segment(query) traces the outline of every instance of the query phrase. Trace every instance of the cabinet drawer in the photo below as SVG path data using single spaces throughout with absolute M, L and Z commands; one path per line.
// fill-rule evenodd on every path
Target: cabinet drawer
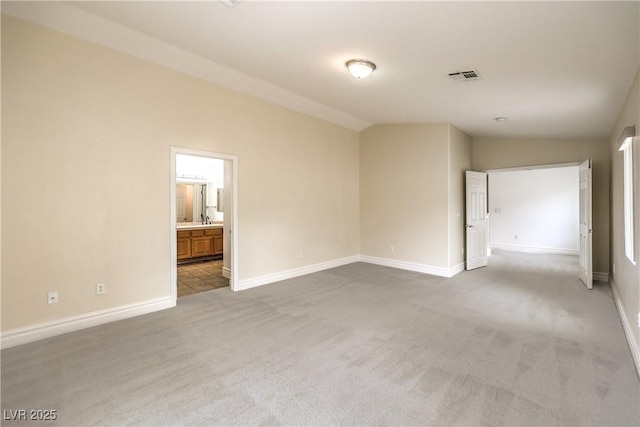
M 188 238 L 191 236 L 191 232 L 189 231 L 178 231 L 177 234 L 177 238 Z
M 198 229 L 196 230 L 191 230 L 191 237 L 199 237 L 204 236 L 205 229 Z
M 205 235 L 207 236 L 222 235 L 222 228 L 213 228 L 209 229 L 205 229 Z

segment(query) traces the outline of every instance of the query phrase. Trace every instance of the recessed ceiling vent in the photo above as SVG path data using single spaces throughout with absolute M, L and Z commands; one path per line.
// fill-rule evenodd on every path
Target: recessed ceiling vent
M 470 70 L 466 71 L 453 72 L 448 73 L 449 78 L 455 81 L 471 81 L 478 80 L 482 78 L 476 70 Z

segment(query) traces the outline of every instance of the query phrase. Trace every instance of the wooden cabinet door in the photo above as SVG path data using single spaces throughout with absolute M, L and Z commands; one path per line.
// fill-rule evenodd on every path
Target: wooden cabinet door
M 214 246 L 213 241 L 213 237 L 199 237 L 193 238 L 192 236 L 191 243 L 191 256 L 194 257 L 213 255 L 213 250 Z
M 214 255 L 218 255 L 223 254 L 223 239 L 222 235 L 218 235 L 214 237 Z
M 189 238 L 178 238 L 177 241 L 177 260 L 189 258 L 191 257 L 191 239 Z

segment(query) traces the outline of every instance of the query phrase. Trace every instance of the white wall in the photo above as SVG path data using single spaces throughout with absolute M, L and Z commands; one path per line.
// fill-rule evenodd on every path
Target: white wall
M 560 168 L 491 172 L 489 178 L 490 244 L 492 248 L 499 248 L 531 252 L 545 252 L 575 254 L 579 254 L 579 197 L 578 166 Z

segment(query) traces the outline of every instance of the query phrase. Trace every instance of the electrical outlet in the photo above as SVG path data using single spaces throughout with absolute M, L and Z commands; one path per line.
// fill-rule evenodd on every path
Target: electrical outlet
M 53 304 L 58 303 L 58 295 L 57 291 L 52 291 L 48 293 L 48 304 Z
M 389 250 L 390 252 L 394 252 L 394 245 L 389 245 Z
M 465 247 L 461 248 L 461 253 L 463 256 L 465 252 L 464 248 Z
M 613 265 L 613 272 L 615 275 L 616 271 L 616 267 L 614 263 Z
M 299 258 L 303 258 L 304 256 L 304 251 L 298 251 L 298 256 Z
M 98 283 L 96 286 L 96 295 L 100 295 L 106 293 L 106 284 L 102 283 Z
M 514 234 L 514 239 L 516 240 L 520 239 L 519 238 L 518 234 Z

